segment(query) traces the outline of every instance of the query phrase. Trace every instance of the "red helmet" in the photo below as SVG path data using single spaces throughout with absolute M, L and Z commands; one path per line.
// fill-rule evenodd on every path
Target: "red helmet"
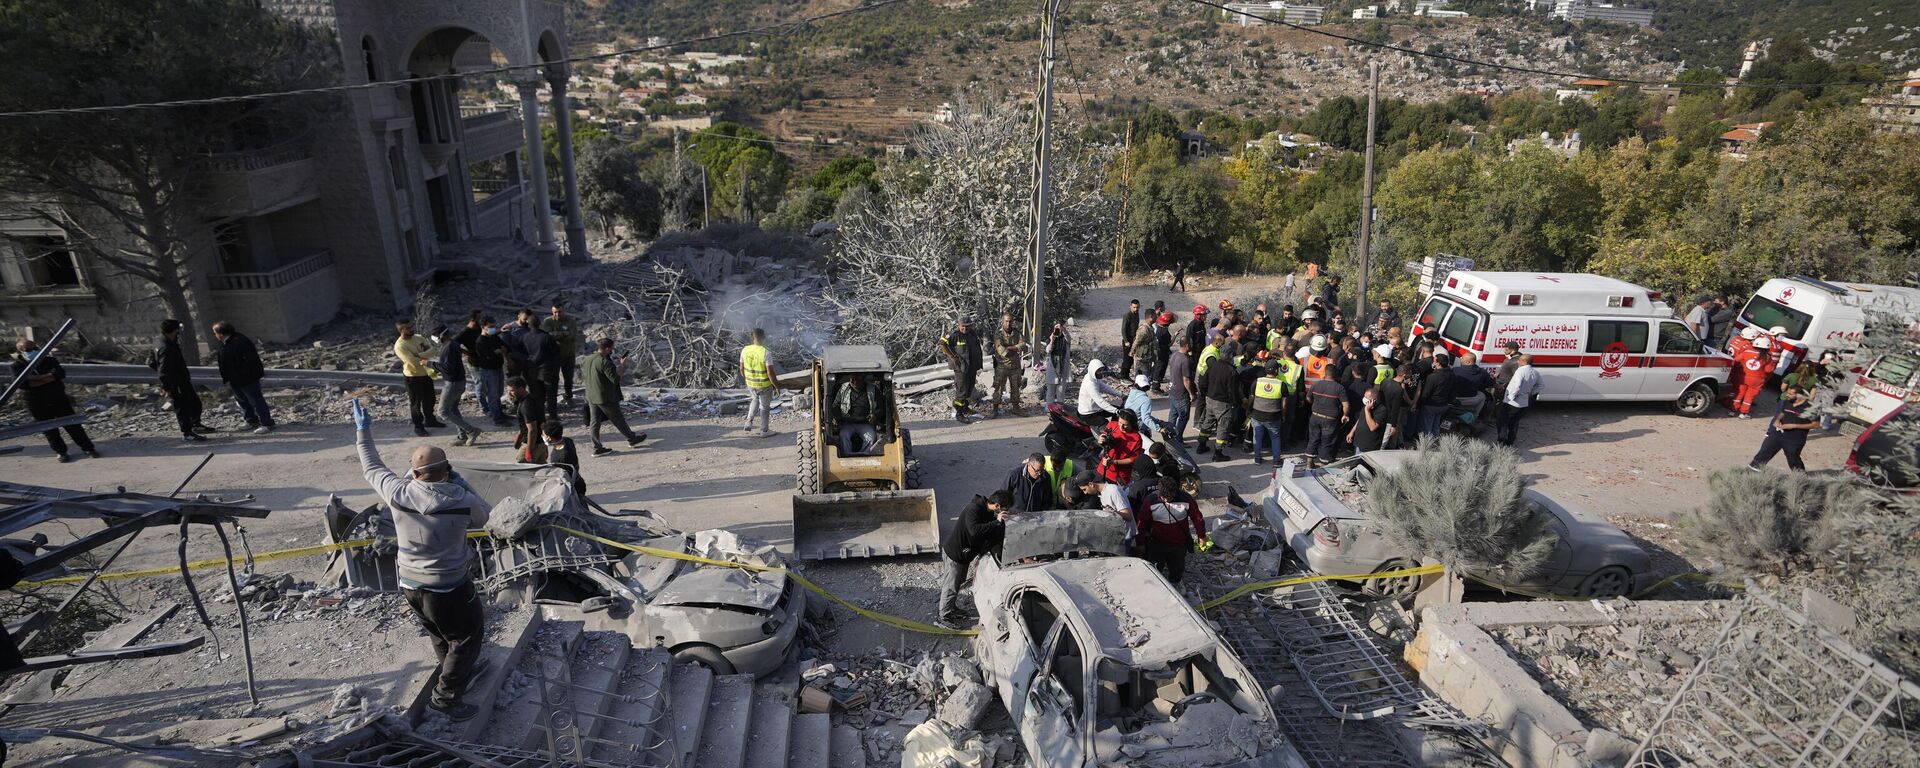
M 1203 315 L 1208 313 L 1209 309 L 1203 304 L 1196 304 L 1193 309 L 1193 313 L 1197 315 Z
M 1223 310 L 1230 310 L 1234 308 L 1234 303 L 1228 299 L 1223 299 L 1218 302 L 1219 308 Z
M 1163 312 L 1158 316 L 1157 320 L 1159 324 L 1164 325 L 1171 324 L 1175 319 L 1174 315 L 1170 312 Z

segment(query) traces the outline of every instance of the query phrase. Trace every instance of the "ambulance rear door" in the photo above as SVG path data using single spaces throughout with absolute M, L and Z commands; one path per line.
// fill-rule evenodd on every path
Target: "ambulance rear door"
M 1587 334 L 1579 368 L 1575 370 L 1571 400 L 1637 400 L 1651 362 L 1649 320 L 1632 318 L 1591 317 L 1585 319 Z

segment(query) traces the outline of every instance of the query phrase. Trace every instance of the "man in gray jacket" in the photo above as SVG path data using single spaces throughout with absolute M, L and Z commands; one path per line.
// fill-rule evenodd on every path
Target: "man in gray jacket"
M 484 608 L 469 574 L 474 555 L 466 540 L 467 531 L 485 525 L 491 508 L 454 473 L 442 449 L 424 444 L 416 446 L 411 456 L 409 477 L 403 477 L 388 469 L 380 458 L 370 433 L 371 417 L 356 398 L 352 408 L 358 454 L 365 477 L 392 515 L 397 543 L 396 572 L 406 598 L 431 637 L 440 670 L 429 704 L 456 723 L 470 719 L 478 713 L 478 707 L 460 701 L 477 668 L 484 642 Z

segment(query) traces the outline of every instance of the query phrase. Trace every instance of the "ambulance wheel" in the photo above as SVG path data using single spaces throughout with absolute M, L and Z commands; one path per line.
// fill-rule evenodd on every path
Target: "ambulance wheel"
M 1716 398 L 1715 388 L 1709 382 L 1698 382 L 1689 387 L 1673 402 L 1673 411 L 1679 415 L 1692 418 L 1705 416 L 1711 408 Z
M 820 494 L 820 468 L 818 452 L 818 436 L 815 431 L 811 430 L 797 435 L 796 487 L 799 494 Z

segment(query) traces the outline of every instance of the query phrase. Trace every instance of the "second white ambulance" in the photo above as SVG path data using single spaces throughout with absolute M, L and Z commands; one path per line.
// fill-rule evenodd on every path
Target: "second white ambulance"
M 1423 304 L 1411 329 L 1416 336 L 1433 330 L 1451 355 L 1473 352 L 1483 367 L 1496 368 L 1505 359 L 1504 346 L 1510 339 L 1531 356 L 1545 383 L 1539 399 L 1550 401 L 1665 401 L 1682 415 L 1699 416 L 1708 412 L 1728 380 L 1731 357 L 1708 349 L 1653 291 L 1621 280 L 1588 274 L 1454 271 Z

